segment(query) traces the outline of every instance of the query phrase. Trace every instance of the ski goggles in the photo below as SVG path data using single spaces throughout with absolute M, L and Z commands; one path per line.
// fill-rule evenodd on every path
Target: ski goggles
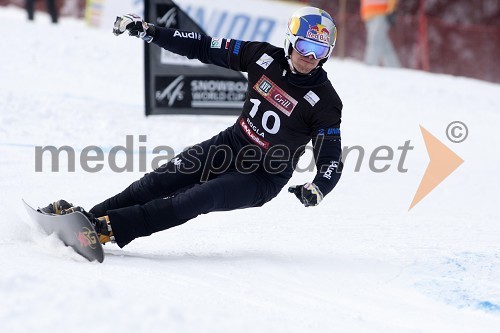
M 321 59 L 325 58 L 329 56 L 331 47 L 327 45 L 298 37 L 295 43 L 294 48 L 300 55 L 305 56 L 313 55 L 314 59 Z

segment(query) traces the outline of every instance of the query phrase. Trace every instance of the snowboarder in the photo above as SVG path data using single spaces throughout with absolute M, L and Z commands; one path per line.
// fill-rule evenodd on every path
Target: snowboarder
M 169 51 L 208 63 L 248 73 L 248 89 L 242 112 L 235 124 L 215 136 L 184 151 L 168 162 L 134 182 L 120 193 L 96 205 L 88 212 L 61 200 L 47 206 L 43 211 L 60 214 L 77 210 L 87 215 L 94 225 L 102 243 L 112 241 L 123 247 L 134 239 L 176 226 L 205 213 L 261 206 L 276 196 L 289 180 L 307 143 L 312 140 L 317 173 L 311 182 L 289 187 L 288 191 L 296 196 L 305 207 L 316 206 L 337 185 L 342 171 L 340 130 L 342 103 L 322 66 L 330 56 L 335 45 L 337 30 L 332 17 L 325 11 L 312 7 L 304 7 L 293 14 L 288 23 L 284 48 L 277 47 L 264 42 L 254 42 L 209 37 L 202 34 L 155 26 L 132 14 L 118 16 L 113 31 L 116 36 L 127 32 L 131 35 L 156 44 Z

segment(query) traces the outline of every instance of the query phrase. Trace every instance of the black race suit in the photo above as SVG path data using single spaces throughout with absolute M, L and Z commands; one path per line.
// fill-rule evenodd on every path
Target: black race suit
M 288 181 L 305 146 L 312 138 L 316 165 L 318 171 L 313 181 L 324 195 L 328 194 L 338 182 L 342 170 L 341 156 L 340 128 L 342 103 L 322 67 L 307 75 L 291 74 L 283 49 L 267 43 L 220 39 L 158 27 L 153 42 L 169 51 L 208 63 L 248 73 L 248 87 L 242 113 L 233 125 L 212 138 L 189 148 L 164 165 L 133 183 L 122 192 L 93 207 L 91 212 L 97 216 L 109 215 L 110 221 L 116 241 L 121 248 L 137 237 L 144 236 L 181 224 L 199 215 L 213 211 L 222 211 L 261 206 L 276 196 Z

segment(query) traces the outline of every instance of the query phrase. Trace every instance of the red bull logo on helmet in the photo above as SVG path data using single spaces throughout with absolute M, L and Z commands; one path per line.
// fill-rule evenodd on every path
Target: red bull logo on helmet
M 321 24 L 317 24 L 313 26 L 310 26 L 308 31 L 307 32 L 306 37 L 323 43 L 330 43 L 330 32 L 326 27 L 326 26 Z

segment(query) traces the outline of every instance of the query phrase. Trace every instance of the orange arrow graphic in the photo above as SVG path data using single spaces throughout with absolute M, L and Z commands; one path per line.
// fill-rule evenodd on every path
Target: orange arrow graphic
M 409 211 L 426 196 L 465 161 L 461 158 L 435 137 L 420 125 L 420 128 L 425 142 L 430 161 L 409 208 Z

